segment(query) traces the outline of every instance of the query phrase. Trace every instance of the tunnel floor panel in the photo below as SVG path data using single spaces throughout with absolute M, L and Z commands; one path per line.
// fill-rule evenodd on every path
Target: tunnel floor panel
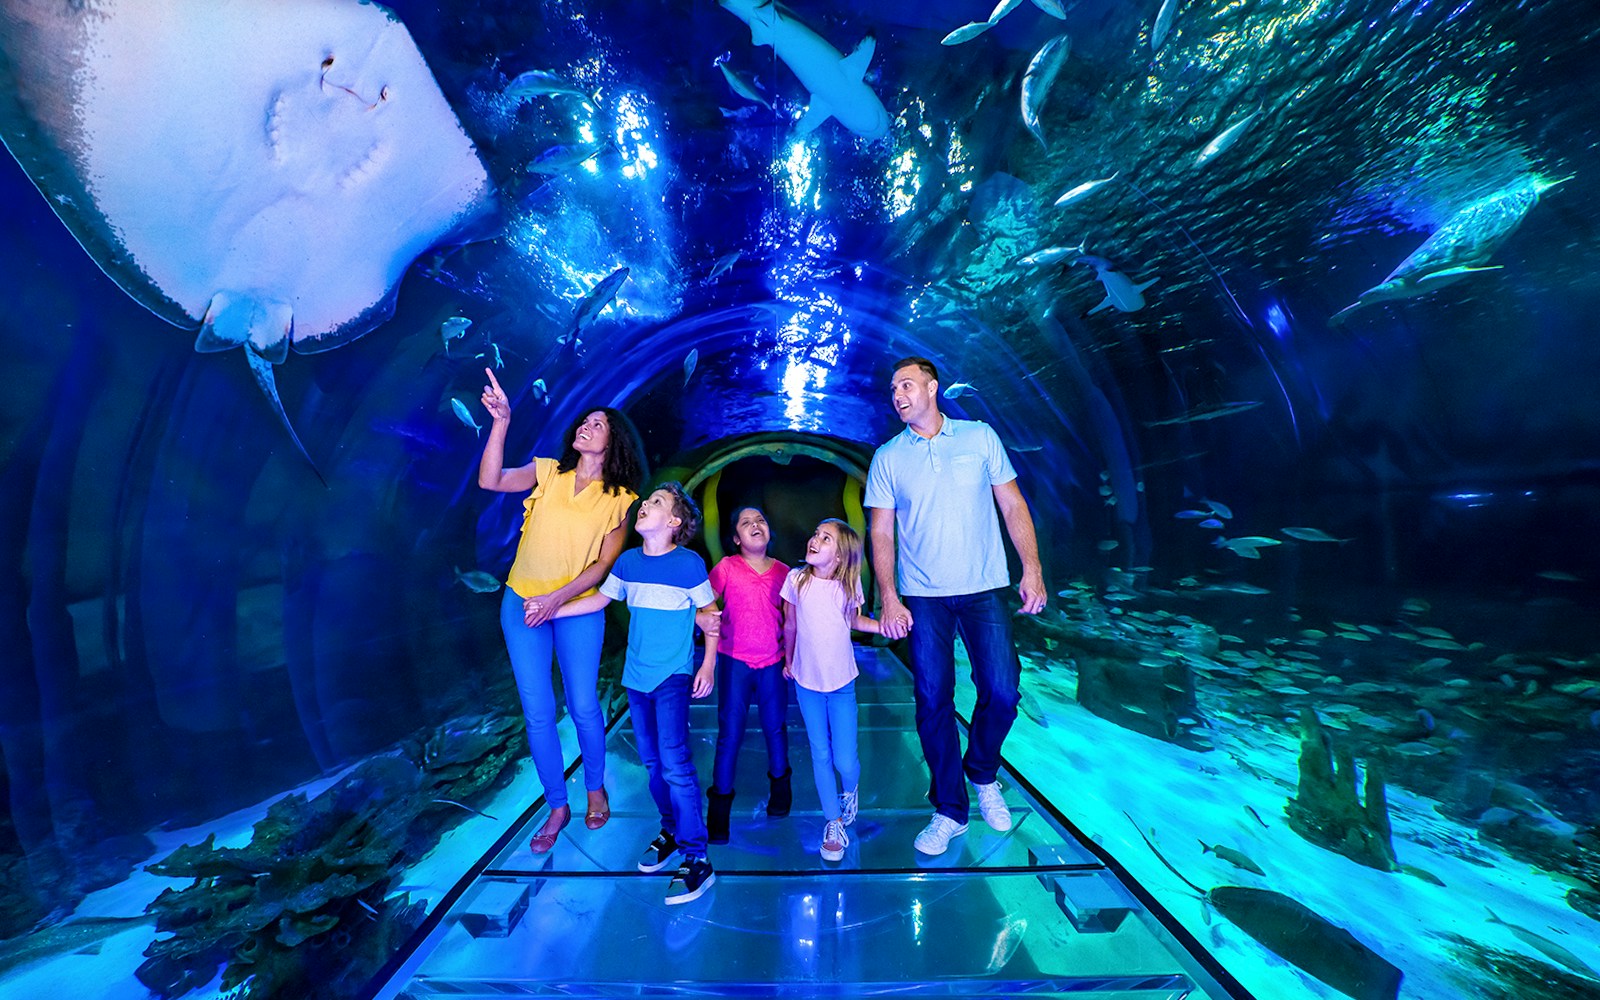
M 927 777 L 915 731 L 909 676 L 886 651 L 861 648 L 859 654 L 861 805 L 843 861 L 827 863 L 817 853 L 824 823 L 811 773 L 811 755 L 798 709 L 791 704 L 788 727 L 794 806 L 788 817 L 767 817 L 768 753 L 753 708 L 739 758 L 730 842 L 708 848 L 718 879 L 702 898 L 681 906 L 664 903 L 671 872 L 638 873 L 635 862 L 660 825 L 626 720 L 609 735 L 605 778 L 612 806 L 611 820 L 597 832 L 584 827 L 585 784 L 581 765 L 570 775 L 568 794 L 576 815 L 549 853 L 535 856 L 527 842 L 549 812 L 541 809 L 466 891 L 399 976 L 378 997 L 549 995 L 572 996 L 1016 996 L 1179 998 L 1201 993 L 1193 962 L 1104 866 L 1002 773 L 1001 780 L 1015 822 L 1004 834 L 987 827 L 974 804 L 969 828 L 938 858 L 918 854 L 911 841 L 928 821 Z M 714 698 L 691 711 L 692 743 L 702 790 L 709 779 L 716 738 Z

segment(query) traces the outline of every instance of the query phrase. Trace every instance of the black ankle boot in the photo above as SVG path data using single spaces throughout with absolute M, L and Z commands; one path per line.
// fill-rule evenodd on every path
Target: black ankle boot
M 781 817 L 789 815 L 792 805 L 792 791 L 791 784 L 792 768 L 788 768 L 781 776 L 773 777 L 769 775 L 770 787 L 770 793 L 767 809 L 767 814 L 772 817 Z
M 734 797 L 734 792 L 720 793 L 713 788 L 708 790 L 709 803 L 707 820 L 708 842 L 716 844 L 728 844 L 730 834 L 729 827 L 731 804 Z

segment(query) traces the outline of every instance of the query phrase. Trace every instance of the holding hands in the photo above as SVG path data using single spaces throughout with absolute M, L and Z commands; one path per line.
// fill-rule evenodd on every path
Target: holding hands
M 552 599 L 552 595 L 535 595 L 524 600 L 524 621 L 529 628 L 537 627 L 552 619 L 561 606 L 562 602 Z
M 898 598 L 885 596 L 878 619 L 881 629 L 881 633 L 884 637 L 894 640 L 903 639 L 908 635 L 914 623 L 912 615 Z

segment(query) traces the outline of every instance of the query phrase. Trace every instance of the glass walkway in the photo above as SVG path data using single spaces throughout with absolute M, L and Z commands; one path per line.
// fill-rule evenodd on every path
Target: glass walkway
M 867 996 L 1163 998 L 1248 996 L 1188 941 L 1186 947 L 1098 855 L 1026 791 L 1025 775 L 1000 775 L 1015 823 L 1004 835 L 985 826 L 974 807 L 969 830 L 942 857 L 926 858 L 911 843 L 930 816 L 908 673 L 888 651 L 858 646 L 862 806 L 843 862 L 824 862 L 817 853 L 823 826 L 799 711 L 790 706 L 790 753 L 794 774 L 794 809 L 787 818 L 766 817 L 766 751 L 753 712 L 741 753 L 730 843 L 709 848 L 718 881 L 702 898 L 685 905 L 664 905 L 670 873 L 637 873 L 636 859 L 658 830 L 658 820 L 625 718 L 610 730 L 607 771 L 613 818 L 598 832 L 584 828 L 582 773 L 568 773 L 576 816 L 550 854 L 535 857 L 526 843 L 546 813 L 535 809 L 424 929 L 425 935 L 376 998 L 547 996 Z M 691 715 L 701 787 L 708 781 L 716 732 L 713 695 Z

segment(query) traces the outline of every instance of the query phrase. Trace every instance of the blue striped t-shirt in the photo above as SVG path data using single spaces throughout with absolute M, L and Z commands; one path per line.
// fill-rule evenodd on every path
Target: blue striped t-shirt
M 649 694 L 671 675 L 694 673 L 694 617 L 698 608 L 714 603 L 715 598 L 702 557 L 690 550 L 677 546 L 663 555 L 647 556 L 640 547 L 623 552 L 599 590 L 609 598 L 626 602 L 630 610 L 628 644 L 623 677 L 623 687 Z

